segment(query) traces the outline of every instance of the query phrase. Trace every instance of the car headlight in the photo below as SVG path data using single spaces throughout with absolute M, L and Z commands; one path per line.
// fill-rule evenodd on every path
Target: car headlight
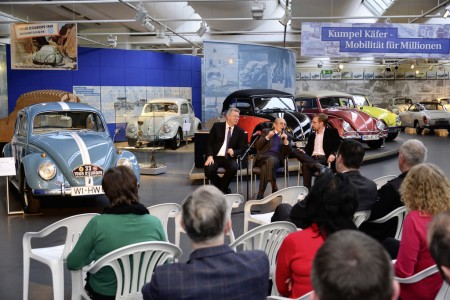
M 55 177 L 56 173 L 56 167 L 52 162 L 48 161 L 44 161 L 39 165 L 38 170 L 39 176 L 43 179 L 48 181 Z
M 131 169 L 132 169 L 132 164 L 131 160 L 130 160 L 127 158 L 122 158 L 118 159 L 118 160 L 116 164 L 116 166 L 125 166 Z
M 396 117 L 396 124 L 400 124 L 401 122 L 400 116 L 398 114 Z
M 171 130 L 171 126 L 166 124 L 166 125 L 163 126 L 163 132 L 166 133 L 170 133 L 172 129 Z
M 385 125 L 383 121 L 379 120 L 377 120 L 376 125 L 378 129 L 382 131 L 383 130 L 384 130 L 386 126 Z
M 352 127 L 351 126 L 348 122 L 344 121 L 343 120 L 342 126 L 344 131 L 347 132 L 348 132 L 352 131 Z
M 131 133 L 135 133 L 137 130 L 137 126 L 134 124 L 132 124 L 127 127 L 127 131 Z

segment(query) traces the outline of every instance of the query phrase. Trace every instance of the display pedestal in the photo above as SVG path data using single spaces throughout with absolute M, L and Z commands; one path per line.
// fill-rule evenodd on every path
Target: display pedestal
M 163 150 L 165 147 L 144 147 L 140 148 L 130 147 L 119 147 L 120 149 L 127 150 L 134 153 L 138 161 L 140 167 L 140 171 L 141 175 L 158 175 L 167 172 L 167 167 L 165 164 L 156 162 L 156 151 Z

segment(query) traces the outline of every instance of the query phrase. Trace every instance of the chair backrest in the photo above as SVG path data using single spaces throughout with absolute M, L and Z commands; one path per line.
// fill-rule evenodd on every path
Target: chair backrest
M 159 204 L 148 207 L 146 208 L 149 210 L 150 214 L 156 217 L 161 221 L 166 237 L 167 241 L 169 240 L 168 237 L 168 222 L 169 218 L 175 218 L 176 215 L 180 212 L 181 212 L 181 207 L 179 204 L 175 203 L 162 203 L 164 204 Z
M 98 260 L 94 264 L 82 269 L 91 273 L 95 273 L 102 268 L 108 266 L 112 268 L 116 276 L 117 284 L 116 299 L 142 299 L 141 289 L 144 284 L 150 282 L 154 269 L 158 266 L 171 262 L 175 259 L 179 258 L 182 254 L 182 250 L 173 244 L 166 242 L 156 242 L 145 242 L 133 244 L 117 249 L 109 253 Z
M 362 210 L 364 211 L 359 211 L 355 212 L 353 220 L 357 228 L 366 220 L 370 217 L 370 210 Z
M 267 202 L 264 200 L 270 199 L 274 199 L 278 197 L 282 197 L 281 203 L 287 203 L 293 206 L 294 205 L 299 201 L 300 201 L 304 199 L 308 193 L 308 189 L 306 187 L 302 186 L 291 186 L 293 187 L 288 187 L 280 190 L 276 192 L 272 193 L 261 200 L 259 201 L 263 202 Z
M 433 265 L 409 277 L 405 278 L 395 277 L 395 278 L 399 283 L 406 284 L 410 284 L 415 283 L 419 281 L 438 272 L 438 270 L 437 265 Z
M 436 296 L 435 300 L 449 300 L 450 298 L 450 287 L 447 282 L 444 281 L 444 282 L 437 295 Z
M 244 202 L 244 197 L 240 194 L 227 194 L 225 195 L 225 199 L 227 202 L 227 208 L 226 215 L 230 217 L 231 220 L 232 209 L 235 208 L 239 207 L 240 204 Z M 231 227 L 231 229 L 229 233 L 230 237 L 230 241 L 232 242 L 235 240 L 235 236 L 233 231 Z
M 283 240 L 288 234 L 297 231 L 297 227 L 293 223 L 281 221 L 279 222 L 275 222 L 268 224 L 259 226 L 245 233 L 239 237 L 232 243 L 231 242 L 230 247 L 236 250 L 240 246 L 242 246 L 242 250 L 261 250 L 265 252 L 269 259 L 271 270 L 271 275 L 276 264 L 277 254 Z
M 67 229 L 67 233 L 62 257 L 63 257 L 64 262 L 67 258 L 68 254 L 72 251 L 84 229 L 89 222 L 94 216 L 99 215 L 96 213 L 89 213 L 85 214 L 81 214 L 72 216 L 59 221 L 52 224 L 47 227 L 40 232 L 50 231 L 49 232 L 57 230 L 57 229 L 65 227 Z
M 397 223 L 397 228 L 396 233 L 394 237 L 398 240 L 402 239 L 401 238 L 402 231 L 403 227 L 403 223 L 407 213 L 407 210 L 405 206 L 402 206 L 397 208 L 385 216 L 376 220 L 371 221 L 369 222 L 376 223 L 383 223 L 393 218 L 398 218 Z
M 379 189 L 389 181 L 397 177 L 397 175 L 387 175 L 385 176 L 384 176 L 377 178 L 373 180 L 376 184 L 377 186 L 377 190 Z

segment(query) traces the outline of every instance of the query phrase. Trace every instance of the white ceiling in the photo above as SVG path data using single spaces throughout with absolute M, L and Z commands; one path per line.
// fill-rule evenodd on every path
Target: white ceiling
M 177 53 L 192 53 L 192 47 L 198 47 L 200 55 L 203 40 L 217 40 L 234 42 L 255 43 L 284 47 L 300 52 L 301 21 L 349 22 L 361 23 L 384 22 L 389 16 L 392 23 L 430 23 L 439 24 L 450 22 L 439 17 L 439 9 L 450 4 L 450 0 L 383 0 L 395 2 L 381 18 L 376 17 L 363 5 L 361 0 L 290 0 L 292 8 L 292 19 L 286 28 L 277 21 L 284 15 L 284 7 L 276 0 L 260 0 L 266 6 L 262 20 L 253 20 L 250 8 L 255 5 L 255 0 L 216 0 L 212 1 L 198 0 L 189 1 L 169 0 L 86 0 L 69 1 L 37 0 L 14 1 L 0 0 L 0 41 L 8 42 L 9 34 L 9 23 L 16 22 L 70 21 L 78 23 L 78 46 L 91 47 L 108 47 L 107 38 L 110 34 L 118 36 L 117 48 L 128 49 L 144 49 Z M 167 28 L 165 39 L 157 39 L 155 32 L 149 32 L 134 20 L 137 5 L 142 2 L 154 24 L 159 23 Z M 201 38 L 194 33 L 199 27 L 202 20 L 207 24 L 208 30 Z M 173 43 L 168 47 L 166 43 L 168 35 L 172 36 Z M 298 56 L 299 62 L 303 59 Z

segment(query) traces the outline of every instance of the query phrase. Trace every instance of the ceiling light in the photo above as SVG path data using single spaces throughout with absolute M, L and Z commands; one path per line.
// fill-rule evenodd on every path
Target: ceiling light
M 419 70 L 416 70 L 415 73 L 418 74 L 419 74 Z
M 109 35 L 107 39 L 107 44 L 108 42 L 109 47 L 114 48 L 117 46 L 117 36 Z
M 146 19 L 142 25 L 147 31 L 152 32 L 155 30 L 155 26 L 153 25 L 149 19 Z
M 432 64 L 429 66 L 429 70 L 432 71 L 434 66 L 434 64 Z
M 279 19 L 279 21 L 283 26 L 287 26 L 288 22 L 290 21 L 292 16 L 291 13 L 287 7 L 286 8 L 284 15 Z
M 416 68 L 414 67 L 416 66 L 412 63 L 410 67 L 412 69 Z
M 166 35 L 166 30 L 165 26 L 161 25 L 157 25 L 156 28 L 156 38 L 160 39 L 164 39 Z
M 321 62 L 320 60 L 317 65 L 318 68 L 322 68 L 323 64 L 322 60 Z
M 171 36 L 168 36 L 164 44 L 165 44 L 166 47 L 170 48 L 172 44 L 173 41 Z
M 344 64 L 342 63 L 339 64 L 339 68 L 341 71 L 344 67 Z
M 263 14 L 265 9 L 265 3 L 259 2 L 256 0 L 254 1 L 256 2 L 252 5 L 251 10 L 252 15 L 253 19 L 259 20 L 263 18 Z
M 139 22 L 143 22 L 145 19 L 147 15 L 147 11 L 144 7 L 142 3 L 142 2 L 138 4 L 137 7 L 135 18 L 136 21 Z
M 445 8 L 441 10 L 440 11 L 441 18 L 442 16 L 445 20 L 450 14 L 450 11 Z
M 206 24 L 205 22 L 201 22 L 200 28 L 196 31 L 196 34 L 200 37 L 202 37 L 205 33 L 207 30 Z

